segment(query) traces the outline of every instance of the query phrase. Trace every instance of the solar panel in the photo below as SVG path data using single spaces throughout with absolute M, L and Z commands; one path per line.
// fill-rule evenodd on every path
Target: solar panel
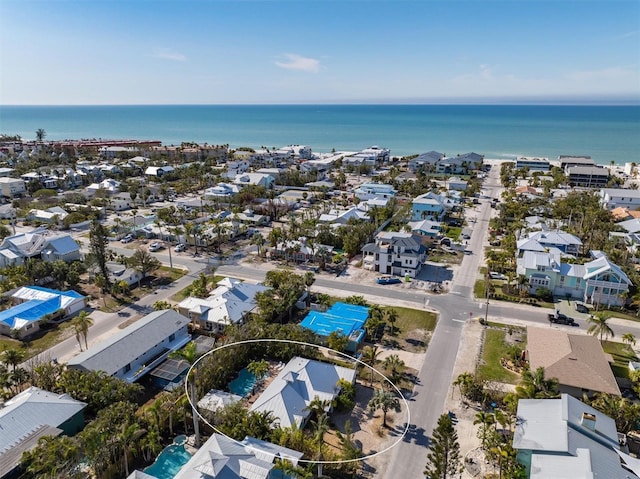
M 150 375 L 155 377 L 169 381 L 173 381 L 189 368 L 189 363 L 184 360 L 172 359 L 168 359 L 151 371 Z

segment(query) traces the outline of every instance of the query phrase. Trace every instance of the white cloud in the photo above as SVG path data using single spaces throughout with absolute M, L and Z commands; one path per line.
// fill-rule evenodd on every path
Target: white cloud
M 634 69 L 626 67 L 611 67 L 597 70 L 583 71 L 577 71 L 571 72 L 566 75 L 567 78 L 574 81 L 584 83 L 591 83 L 596 84 L 602 81 L 617 81 L 629 79 L 636 77 Z
M 187 59 L 185 55 L 168 49 L 156 49 L 152 55 L 153 58 L 168 60 L 173 61 L 185 62 Z
M 320 68 L 320 64 L 319 60 L 308 58 L 295 54 L 284 54 L 285 60 L 283 61 L 276 61 L 275 65 L 281 68 L 287 69 L 304 71 L 314 73 L 318 73 Z

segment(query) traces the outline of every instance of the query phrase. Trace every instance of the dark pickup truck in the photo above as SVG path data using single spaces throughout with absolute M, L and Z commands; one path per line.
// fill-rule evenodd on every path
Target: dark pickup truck
M 576 324 L 574 319 L 565 315 L 566 314 L 559 313 L 557 312 L 552 314 L 548 314 L 548 318 L 549 322 L 557 324 L 571 325 L 575 325 Z

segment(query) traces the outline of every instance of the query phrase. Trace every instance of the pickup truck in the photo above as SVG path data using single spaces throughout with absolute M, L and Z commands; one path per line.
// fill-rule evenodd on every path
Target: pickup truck
M 577 325 L 577 324 L 573 318 L 569 317 L 564 314 L 557 312 L 552 314 L 548 314 L 548 319 L 550 323 L 569 325 Z

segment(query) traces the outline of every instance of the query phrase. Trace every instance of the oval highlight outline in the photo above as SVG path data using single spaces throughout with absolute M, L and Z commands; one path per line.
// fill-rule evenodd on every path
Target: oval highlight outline
M 297 462 L 304 464 L 345 464 L 363 461 L 379 456 L 389 451 L 401 443 L 406 436 L 410 426 L 411 417 L 408 402 L 397 386 L 387 377 L 376 369 L 360 360 L 339 351 L 319 345 L 300 341 L 282 339 L 265 338 L 261 339 L 252 339 L 234 342 L 217 347 L 199 357 L 190 367 L 187 373 L 184 388 L 187 399 L 193 411 L 200 419 L 217 433 L 223 436 L 239 445 L 244 446 L 241 442 L 230 437 L 220 431 L 203 417 L 194 405 L 190 396 L 188 384 L 188 379 L 192 371 L 202 359 L 217 351 L 237 345 L 246 344 L 252 344 L 264 342 L 278 342 L 308 346 L 318 349 L 324 349 L 332 352 L 342 357 L 353 361 L 373 371 L 380 376 L 392 386 L 405 404 L 406 414 L 406 422 L 404 430 L 397 440 L 385 448 L 372 454 L 360 458 L 352 459 L 346 459 L 331 461 L 325 461 L 298 459 Z M 267 451 L 260 450 L 261 453 L 275 458 L 277 455 Z

